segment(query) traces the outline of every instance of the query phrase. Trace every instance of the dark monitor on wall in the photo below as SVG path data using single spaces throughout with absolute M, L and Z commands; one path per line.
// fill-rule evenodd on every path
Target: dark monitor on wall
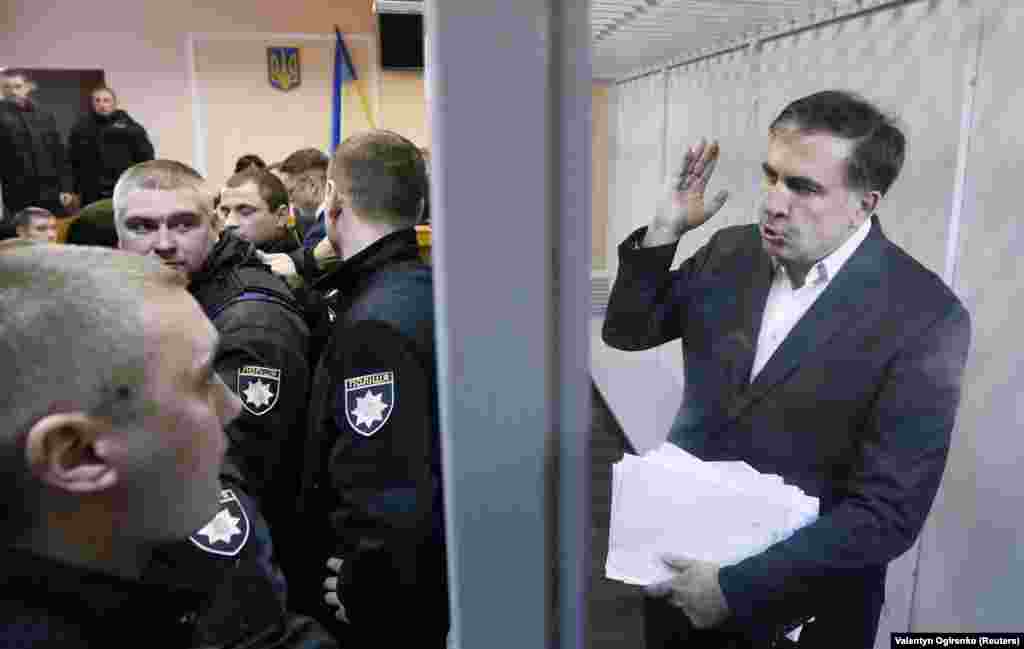
M 416 13 L 378 13 L 381 48 L 381 65 L 384 70 L 422 70 L 424 66 L 424 27 L 422 14 Z

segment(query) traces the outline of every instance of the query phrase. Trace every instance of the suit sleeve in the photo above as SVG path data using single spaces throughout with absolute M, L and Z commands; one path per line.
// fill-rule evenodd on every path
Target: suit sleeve
M 438 484 L 431 465 L 434 423 L 432 388 L 429 373 L 415 353 L 412 343 L 387 324 L 366 321 L 344 331 L 342 360 L 333 397 L 332 421 L 337 437 L 329 458 L 330 479 L 338 504 L 329 517 L 338 543 L 339 556 L 356 558 L 355 564 L 391 566 L 387 575 L 369 575 L 369 568 L 362 571 L 369 579 L 395 582 L 398 587 L 415 585 L 418 568 L 416 564 L 417 547 L 428 533 Z
M 228 457 L 240 468 L 248 492 L 257 498 L 261 506 L 271 518 L 276 511 L 275 495 L 286 496 L 282 489 L 291 490 L 294 486 L 283 487 L 284 483 L 297 478 L 297 459 L 301 453 L 309 385 L 309 373 L 306 354 L 309 337 L 303 322 L 300 327 L 289 327 L 283 307 L 243 301 L 226 309 L 216 320 L 220 334 L 220 349 L 215 363 L 218 374 L 243 402 L 242 412 L 226 429 L 229 439 Z
M 920 532 L 937 491 L 944 470 L 961 392 L 961 383 L 972 331 L 968 314 L 957 301 L 951 309 L 914 338 L 891 363 L 885 381 L 879 387 L 857 463 L 842 488 L 839 503 L 832 511 L 760 554 L 720 570 L 720 584 L 736 620 L 751 623 L 768 619 L 794 619 L 828 588 L 834 589 L 841 579 L 866 568 L 883 566 L 909 549 Z
M 638 247 L 647 232 L 645 227 L 634 232 L 618 248 L 620 265 L 609 299 L 608 309 L 602 332 L 604 342 L 614 348 L 629 351 L 648 349 L 681 337 L 686 300 L 685 292 L 687 281 L 701 269 L 709 257 L 714 243 L 714 238 L 676 271 L 669 270 L 678 244 L 644 248 Z

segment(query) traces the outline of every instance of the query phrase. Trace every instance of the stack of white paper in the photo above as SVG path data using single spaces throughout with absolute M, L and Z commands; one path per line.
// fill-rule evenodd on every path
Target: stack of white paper
M 631 584 L 646 585 L 672 578 L 672 573 L 658 558 L 665 553 L 729 565 L 760 552 L 817 518 L 818 499 L 806 495 L 797 487 L 785 484 L 780 476 L 762 474 L 745 462 L 705 462 L 667 442 L 644 456 L 627 455 L 613 466 L 612 504 L 606 577 Z

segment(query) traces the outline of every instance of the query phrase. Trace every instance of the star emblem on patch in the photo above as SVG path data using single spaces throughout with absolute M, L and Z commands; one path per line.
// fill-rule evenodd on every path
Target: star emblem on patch
M 248 403 L 258 408 L 262 408 L 269 404 L 275 395 L 272 391 L 269 384 L 265 383 L 261 380 L 257 379 L 256 381 L 249 383 L 243 394 Z
M 231 489 L 223 489 L 220 495 L 221 510 L 203 527 L 191 535 L 189 539 L 193 544 L 208 553 L 226 556 L 235 556 L 243 549 L 249 537 L 250 527 L 248 516 L 242 503 Z
M 345 419 L 354 432 L 365 437 L 371 437 L 386 424 L 395 408 L 396 402 L 396 385 L 393 371 L 387 371 L 346 378 L 344 382 L 344 398 L 343 403 Z
M 237 392 L 246 411 L 256 416 L 264 415 L 272 409 L 278 401 L 281 388 L 281 373 L 280 369 L 261 366 L 249 365 L 239 368 L 237 376 Z
M 375 422 L 384 420 L 383 414 L 390 406 L 382 400 L 383 393 L 375 393 L 371 390 L 363 396 L 356 398 L 356 406 L 352 412 L 356 419 L 357 426 L 365 426 L 368 430 Z
M 218 513 L 209 523 L 195 534 L 207 537 L 209 543 L 213 544 L 218 543 L 230 543 L 234 536 L 242 534 L 241 528 L 239 527 L 240 517 L 232 516 L 227 509 L 222 509 Z

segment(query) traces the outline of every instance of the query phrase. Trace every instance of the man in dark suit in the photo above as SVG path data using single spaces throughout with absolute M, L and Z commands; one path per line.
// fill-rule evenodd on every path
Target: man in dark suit
M 781 633 L 804 621 L 799 646 L 872 647 L 884 598 L 886 565 L 912 546 L 925 521 L 944 470 L 970 338 L 970 316 L 945 283 L 885 237 L 875 210 L 903 166 L 904 135 L 872 105 L 846 92 L 825 91 L 797 100 L 782 111 L 770 128 L 759 223 L 722 229 L 675 271 L 669 270 L 678 240 L 718 211 L 728 197 L 723 191 L 705 205 L 704 192 L 718 159 L 718 143 L 691 148 L 651 226 L 637 230 L 619 248 L 620 264 L 602 336 L 611 347 L 638 351 L 681 338 L 686 376 L 684 399 L 668 439 L 704 460 L 744 460 L 762 472 L 778 474 L 820 500 L 819 519 L 761 553 L 727 567 L 681 557 L 665 557 L 677 576 L 647 589 L 647 646 L 769 647 L 787 644 Z

